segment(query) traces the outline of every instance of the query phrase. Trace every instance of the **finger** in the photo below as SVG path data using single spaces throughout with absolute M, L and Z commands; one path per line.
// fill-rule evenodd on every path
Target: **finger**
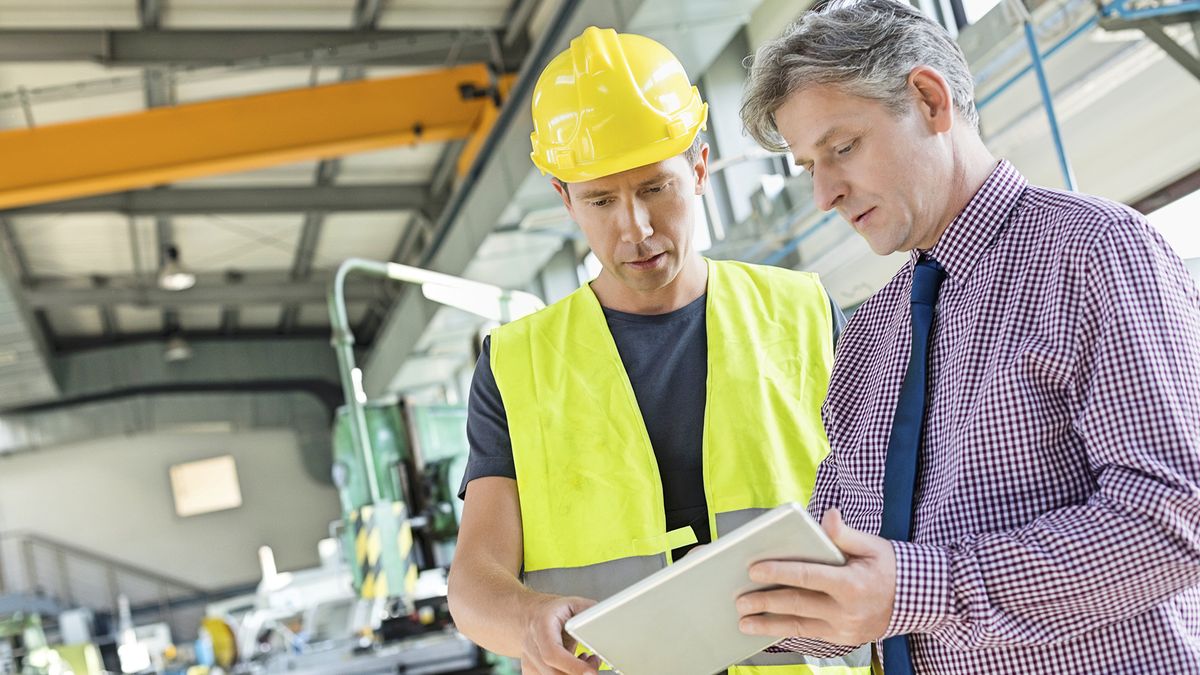
M 823 593 L 793 588 L 784 588 L 748 593 L 738 598 L 736 606 L 740 616 L 747 616 L 757 614 L 767 614 L 788 615 L 797 617 L 818 618 L 839 614 L 839 609 L 831 597 Z
M 572 616 L 581 612 L 597 604 L 596 600 L 580 597 L 569 597 L 567 599 L 570 612 Z
M 749 567 L 749 576 L 752 581 L 765 584 L 789 586 L 821 592 L 833 595 L 833 591 L 842 588 L 849 580 L 850 573 L 844 568 L 816 563 L 809 563 L 794 561 L 762 561 Z
M 571 654 L 575 654 L 577 650 L 577 640 L 566 631 L 562 629 L 560 636 L 560 642 L 563 648 Z
M 794 616 L 765 614 L 759 614 L 751 616 L 742 617 L 739 621 L 739 629 L 742 633 L 750 635 L 762 635 L 782 638 L 795 637 L 801 637 L 823 639 L 830 634 L 830 625 L 823 620 L 812 618 L 803 618 Z
M 558 672 L 560 671 L 569 675 L 587 675 L 594 671 L 585 662 L 577 658 L 573 652 L 569 651 L 560 644 L 544 645 L 540 655 L 544 663 Z

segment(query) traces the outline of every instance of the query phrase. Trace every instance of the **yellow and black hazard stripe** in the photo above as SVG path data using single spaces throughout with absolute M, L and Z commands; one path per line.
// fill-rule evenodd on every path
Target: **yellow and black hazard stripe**
M 355 539 L 355 558 L 360 581 L 359 596 L 368 599 L 387 596 L 387 571 L 382 566 L 381 538 L 375 518 L 373 506 L 363 506 L 351 515 L 356 532 Z
M 365 599 L 383 598 L 401 592 L 410 598 L 415 590 L 418 571 L 410 559 L 413 543 L 412 529 L 405 516 L 404 503 L 392 502 L 392 527 L 381 528 L 372 505 L 364 506 L 352 513 L 352 523 L 355 530 L 355 559 L 361 581 L 359 596 Z M 383 549 L 384 529 L 397 532 L 395 555 L 386 555 Z M 390 588 L 389 577 L 402 581 L 402 588 Z
M 407 519 L 400 520 L 397 536 L 399 558 L 404 561 L 406 568 L 404 579 L 404 590 L 405 596 L 410 598 L 414 595 L 418 574 L 417 566 L 412 562 L 411 555 L 413 543 L 412 529 Z

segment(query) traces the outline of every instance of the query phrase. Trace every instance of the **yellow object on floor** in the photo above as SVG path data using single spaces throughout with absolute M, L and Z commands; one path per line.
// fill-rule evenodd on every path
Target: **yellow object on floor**
M 98 649 L 94 644 L 88 643 L 55 646 L 52 648 L 75 675 L 100 675 L 104 673 L 103 663 Z

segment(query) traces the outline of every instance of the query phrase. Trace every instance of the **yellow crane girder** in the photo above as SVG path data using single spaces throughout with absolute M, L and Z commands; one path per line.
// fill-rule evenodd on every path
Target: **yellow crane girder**
M 279 164 L 326 158 L 408 144 L 468 139 L 468 147 L 460 157 L 459 173 L 465 173 L 496 118 L 496 108 L 490 92 L 498 85 L 506 92 L 511 76 L 496 83 L 484 64 L 472 64 L 383 79 L 365 80 L 153 109 L 140 112 L 0 133 L 0 209 L 145 187 L 218 174 L 246 171 Z

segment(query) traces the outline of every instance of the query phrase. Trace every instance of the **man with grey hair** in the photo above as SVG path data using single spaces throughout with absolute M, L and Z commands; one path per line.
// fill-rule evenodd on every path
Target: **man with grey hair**
M 824 210 L 836 209 L 879 255 L 908 250 L 912 259 L 855 313 L 841 339 L 823 415 L 832 450 L 820 467 L 810 508 L 849 560 L 842 568 L 794 562 L 759 563 L 749 576 L 778 589 L 745 595 L 737 601 L 743 632 L 788 637 L 776 647 L 827 657 L 845 646 L 880 640 L 887 675 L 910 673 L 1087 672 L 1200 672 L 1200 298 L 1186 267 L 1139 213 L 1104 199 L 1031 186 L 1010 163 L 993 158 L 979 136 L 971 77 L 961 51 L 945 31 L 911 6 L 887 0 L 834 2 L 805 16 L 755 56 L 742 111 L 745 127 L 765 147 L 789 151 L 812 176 L 815 201 Z

